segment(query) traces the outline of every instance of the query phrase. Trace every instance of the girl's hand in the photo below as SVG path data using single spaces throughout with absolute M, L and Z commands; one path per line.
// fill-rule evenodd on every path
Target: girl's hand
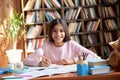
M 47 58 L 44 58 L 40 61 L 39 66 L 46 67 L 50 66 L 51 62 L 51 60 Z
M 60 65 L 66 65 L 75 64 L 75 60 L 65 59 L 62 60 L 57 63 Z

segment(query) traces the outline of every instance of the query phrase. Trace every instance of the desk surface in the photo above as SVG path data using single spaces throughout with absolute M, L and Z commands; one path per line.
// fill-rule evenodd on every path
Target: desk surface
M 32 79 L 30 80 L 120 80 L 120 72 L 111 72 L 113 73 L 105 74 L 94 75 L 82 76 L 77 76 L 77 74 L 76 73 L 72 73 L 62 74 L 50 76 L 42 77 L 40 77 Z
M 55 75 L 42 77 L 34 78 L 30 80 L 120 80 L 120 72 L 112 72 L 108 74 L 91 75 L 85 76 L 77 76 L 77 74 L 75 73 L 70 73 Z M 5 76 L 16 75 L 14 73 L 9 73 L 1 75 L 0 76 L 1 77 Z

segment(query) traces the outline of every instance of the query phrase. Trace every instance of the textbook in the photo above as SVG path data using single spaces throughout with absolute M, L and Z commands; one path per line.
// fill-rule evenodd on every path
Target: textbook
M 88 66 L 94 66 L 92 67 L 104 65 L 108 65 L 108 61 L 105 59 L 89 59 L 88 62 Z
M 70 65 L 59 65 L 51 64 L 51 66 L 49 67 L 30 67 L 30 71 L 25 73 L 20 74 L 18 74 L 22 76 L 27 75 L 32 76 L 30 77 L 22 77 L 27 80 L 30 79 L 37 77 L 46 76 L 50 76 L 56 74 L 61 74 L 65 73 L 76 72 L 77 70 L 76 64 Z
M 110 66 L 105 65 L 105 66 L 92 67 L 89 68 L 89 74 L 93 75 L 98 74 L 103 74 L 110 73 L 111 70 Z

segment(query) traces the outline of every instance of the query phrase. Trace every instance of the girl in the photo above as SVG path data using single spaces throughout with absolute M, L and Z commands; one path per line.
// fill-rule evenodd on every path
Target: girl
M 38 52 L 36 51 L 30 55 L 26 58 L 24 60 L 24 64 L 30 66 L 49 66 L 51 64 L 59 64 L 61 65 L 72 64 L 76 63 L 77 59 L 78 61 L 77 55 L 78 57 L 78 53 L 84 54 L 83 53 L 89 54 L 88 55 L 87 59 L 90 58 L 97 58 L 98 56 L 93 52 L 82 46 L 78 43 L 70 39 L 70 36 L 68 30 L 67 25 L 63 19 L 57 19 L 53 20 L 50 24 L 50 25 L 48 37 L 49 40 L 43 44 L 41 48 L 43 49 L 43 54 L 42 59 L 40 59 L 41 57 L 40 55 L 36 54 Z

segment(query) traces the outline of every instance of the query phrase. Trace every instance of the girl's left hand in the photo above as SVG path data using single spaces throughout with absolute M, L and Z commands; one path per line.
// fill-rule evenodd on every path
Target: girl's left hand
M 76 62 L 73 60 L 68 59 L 64 59 L 58 62 L 59 65 L 67 65 L 74 64 Z

